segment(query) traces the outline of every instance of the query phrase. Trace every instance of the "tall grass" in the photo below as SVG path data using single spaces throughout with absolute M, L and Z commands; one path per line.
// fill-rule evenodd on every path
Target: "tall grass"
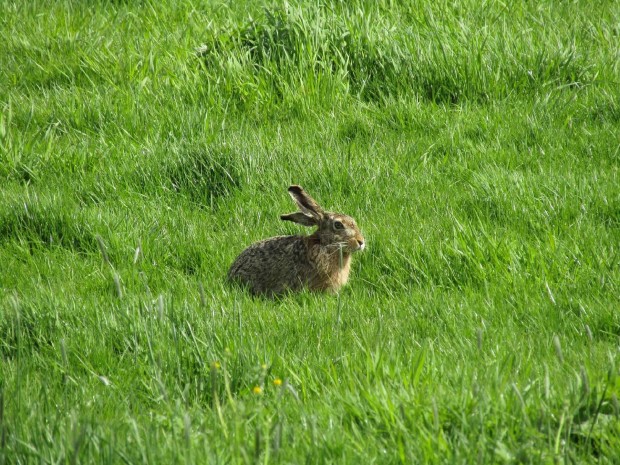
M 612 19 L 614 9 L 605 10 L 594 20 L 578 16 L 575 5 L 525 4 L 508 6 L 498 3 L 465 2 L 457 6 L 440 2 L 435 4 L 388 6 L 325 4 L 266 7 L 264 13 L 240 26 L 227 26 L 210 31 L 198 52 L 204 59 L 207 75 L 220 84 L 226 95 L 237 103 L 251 103 L 255 98 L 263 105 L 296 97 L 300 90 L 314 97 L 328 97 L 329 101 L 351 94 L 361 100 L 379 103 L 385 99 L 412 97 L 439 103 L 483 102 L 505 98 L 515 93 L 520 95 L 540 92 L 546 88 L 585 87 L 600 81 L 611 83 L 617 81 L 617 57 L 613 57 L 613 33 L 600 24 L 601 19 Z M 597 63 L 589 61 L 595 55 Z
M 0 463 L 60 462 L 405 463 L 614 463 L 619 455 L 618 396 L 620 186 L 619 173 L 619 8 L 615 2 L 541 2 L 510 5 L 499 2 L 241 2 L 0 1 L 0 267 Z M 368 250 L 355 256 L 351 283 L 337 296 L 302 293 L 273 300 L 253 298 L 224 281 L 234 256 L 254 240 L 301 230 L 276 218 L 294 208 L 285 191 L 290 182 L 301 184 L 327 208 L 354 215 L 368 240 Z

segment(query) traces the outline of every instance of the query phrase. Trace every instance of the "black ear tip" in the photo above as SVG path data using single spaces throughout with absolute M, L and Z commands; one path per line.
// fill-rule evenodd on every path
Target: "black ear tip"
M 298 185 L 290 185 L 288 189 L 289 192 L 300 192 L 304 190 Z

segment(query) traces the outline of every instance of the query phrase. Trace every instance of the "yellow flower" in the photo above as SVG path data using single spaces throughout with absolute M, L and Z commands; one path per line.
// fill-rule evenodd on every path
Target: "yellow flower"
M 282 380 L 280 378 L 276 378 L 275 380 L 274 378 L 273 384 L 278 387 L 282 385 Z
M 252 390 L 253 393 L 258 395 L 262 393 L 262 388 L 259 386 L 254 386 L 254 388 Z
M 212 361 L 211 367 L 216 370 L 220 369 L 221 366 L 219 361 L 214 361 L 213 363 Z
M 267 364 L 262 364 L 261 367 L 263 370 L 267 370 L 268 367 Z

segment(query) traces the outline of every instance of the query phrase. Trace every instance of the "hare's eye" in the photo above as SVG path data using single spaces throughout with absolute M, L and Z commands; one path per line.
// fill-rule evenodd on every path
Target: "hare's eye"
M 344 228 L 344 227 L 343 223 L 339 221 L 335 221 L 334 224 L 334 229 L 339 230 L 343 230 Z

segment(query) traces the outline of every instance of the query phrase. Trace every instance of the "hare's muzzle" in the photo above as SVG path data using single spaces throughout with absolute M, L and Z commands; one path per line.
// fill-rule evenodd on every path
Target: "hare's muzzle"
M 363 238 L 359 238 L 351 237 L 346 242 L 342 244 L 344 248 L 348 253 L 352 253 L 360 251 L 364 249 L 365 247 L 365 243 Z

